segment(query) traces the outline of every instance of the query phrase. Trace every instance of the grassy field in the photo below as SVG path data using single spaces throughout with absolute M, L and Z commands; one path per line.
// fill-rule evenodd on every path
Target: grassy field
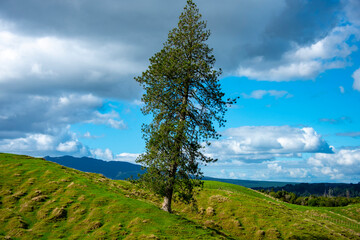
M 236 185 L 211 181 L 206 181 L 204 188 L 197 197 L 197 206 L 186 205 L 178 202 L 174 204 L 174 214 L 169 214 L 159 209 L 161 201 L 158 197 L 125 181 L 110 180 L 98 174 L 85 173 L 43 160 L 24 156 L 0 153 L 0 239 L 162 239 L 360 239 L 360 205 L 354 205 L 338 208 L 321 208 L 298 206 L 277 201 L 250 189 Z

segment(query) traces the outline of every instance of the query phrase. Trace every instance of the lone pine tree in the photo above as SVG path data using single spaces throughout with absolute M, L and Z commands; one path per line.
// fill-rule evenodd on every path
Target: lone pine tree
M 202 151 L 203 143 L 210 144 L 208 139 L 217 139 L 220 135 L 216 132 L 213 122 L 218 122 L 219 126 L 224 126 L 225 121 L 224 116 L 228 104 L 232 104 L 234 100 L 223 100 L 224 94 L 221 90 L 218 78 L 221 72 L 214 69 L 215 58 L 212 54 L 212 50 L 206 43 L 210 33 L 206 28 L 206 22 L 201 20 L 201 15 L 196 5 L 192 1 L 188 0 L 183 12 L 179 18 L 178 26 L 169 32 L 168 38 L 164 45 L 162 50 L 150 58 L 150 65 L 147 70 L 135 79 L 141 84 L 145 91 L 142 100 L 145 104 L 141 111 L 146 115 L 153 114 L 153 121 L 142 128 L 146 145 L 146 151 L 136 160 L 148 169 L 146 173 L 141 176 L 141 180 L 149 187 L 164 198 L 162 209 L 171 213 L 171 203 L 174 194 L 180 200 L 187 202 L 192 201 L 196 188 L 202 185 L 201 179 L 202 173 L 199 167 L 199 163 L 209 163 L 217 160 L 206 156 Z

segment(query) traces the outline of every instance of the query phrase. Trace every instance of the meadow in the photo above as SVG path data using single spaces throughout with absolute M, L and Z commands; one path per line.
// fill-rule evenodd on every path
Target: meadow
M 99 174 L 87 173 L 69 168 L 41 159 L 25 156 L 0 153 L 0 239 L 161 239 L 360 239 L 360 204 L 355 204 L 344 207 L 316 207 L 302 206 L 285 203 L 259 192 L 237 185 L 205 180 L 204 189 L 196 196 L 197 204 L 174 203 L 174 213 L 170 214 L 160 210 L 161 199 L 152 193 L 127 181 L 109 179 Z

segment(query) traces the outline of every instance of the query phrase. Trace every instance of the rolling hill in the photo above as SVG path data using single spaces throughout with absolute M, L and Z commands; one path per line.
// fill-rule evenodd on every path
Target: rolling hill
M 24 156 L 0 153 L 0 238 L 7 239 L 178 239 L 360 239 L 360 204 L 336 208 L 321 208 L 292 205 L 278 201 L 253 190 L 241 186 L 213 181 L 206 181 L 204 188 L 197 196 L 197 206 L 183 204 L 178 202 L 174 204 L 174 214 L 169 214 L 159 209 L 162 200 L 150 192 L 125 181 L 108 179 L 101 175 L 92 173 L 86 173 L 59 165 L 45 160 Z

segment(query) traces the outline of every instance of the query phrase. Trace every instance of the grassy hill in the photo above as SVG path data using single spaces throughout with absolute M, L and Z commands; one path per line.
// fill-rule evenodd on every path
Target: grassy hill
M 180 203 L 174 203 L 175 214 L 169 214 L 159 209 L 161 201 L 158 197 L 125 181 L 108 179 L 98 174 L 80 172 L 45 160 L 16 155 L 0 153 L 0 239 L 174 239 L 360 239 L 360 205 L 354 205 L 338 208 L 318 208 L 293 205 L 277 201 L 252 190 L 236 185 L 211 181 L 206 181 L 204 190 L 198 194 L 198 208 Z

